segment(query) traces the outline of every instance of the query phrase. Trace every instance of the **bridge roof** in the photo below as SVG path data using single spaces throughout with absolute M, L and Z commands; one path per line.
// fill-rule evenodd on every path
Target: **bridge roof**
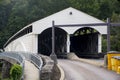
M 46 29 L 52 27 L 52 21 L 55 21 L 55 25 L 68 25 L 72 24 L 70 25 L 77 24 L 85 24 L 100 23 L 106 23 L 98 19 L 83 12 L 78 10 L 71 7 L 68 8 L 63 10 L 49 16 L 34 22 L 28 25 L 19 31 L 15 34 L 8 40 L 4 46 L 6 46 L 10 41 L 11 40 L 17 35 L 21 32 L 28 27 L 32 26 L 33 30 L 32 33 L 35 34 L 39 34 L 45 30 Z M 68 27 L 64 26 L 66 27 L 60 27 L 68 33 L 68 34 L 72 34 L 79 29 L 85 27 L 90 27 L 95 29 L 101 34 L 107 34 L 107 26 L 84 26 L 78 27 L 74 26 Z
M 74 24 L 84 24 L 99 23 L 104 23 L 104 22 L 98 19 L 87 14 L 83 12 L 78 10 L 71 7 L 70 7 L 66 9 L 65 9 L 54 14 L 44 18 L 33 23 L 32 22 L 33 28 L 33 33 L 38 34 L 39 34 L 46 29 L 52 27 L 52 23 L 53 19 L 55 21 L 55 25 L 59 25 Z M 103 34 L 107 34 L 107 26 L 82 26 L 85 27 L 90 27 L 96 29 L 99 33 Z M 64 29 L 68 34 L 72 34 L 77 30 L 83 27 L 62 27 L 62 29 Z

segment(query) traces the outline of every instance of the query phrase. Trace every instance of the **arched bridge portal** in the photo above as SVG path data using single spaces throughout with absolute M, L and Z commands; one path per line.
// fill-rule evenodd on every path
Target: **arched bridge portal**
M 79 29 L 72 34 L 68 34 L 67 32 L 60 28 L 55 27 L 55 52 L 58 58 L 65 56 L 67 53 L 71 52 L 75 52 L 77 56 L 82 57 L 96 57 L 98 54 L 101 48 L 98 43 L 102 42 L 100 40 L 100 36 L 98 35 L 101 35 L 98 31 L 93 28 L 88 27 L 84 27 Z M 40 34 L 38 36 L 38 52 L 42 54 L 50 56 L 50 55 L 52 52 L 52 28 L 49 28 L 45 30 Z
M 38 36 L 38 52 L 46 55 L 50 56 L 50 55 L 52 52 L 52 28 L 49 28 L 45 30 L 40 34 Z M 63 29 L 59 28 L 55 28 L 55 45 L 56 43 L 55 48 L 55 52 L 57 55 L 57 57 L 61 57 L 60 56 L 65 54 L 66 52 L 67 54 L 67 48 L 66 50 L 67 45 L 66 40 L 67 42 L 67 34 Z
M 71 44 L 70 49 L 71 47 L 70 51 L 71 49 L 71 52 L 75 52 L 77 56 L 82 57 L 96 57 L 98 54 L 98 43 L 99 39 L 98 41 L 99 37 L 98 35 L 100 35 L 100 33 L 94 29 L 89 27 L 83 27 L 85 28 L 81 28 L 78 30 L 73 34 L 72 34 L 70 38 Z

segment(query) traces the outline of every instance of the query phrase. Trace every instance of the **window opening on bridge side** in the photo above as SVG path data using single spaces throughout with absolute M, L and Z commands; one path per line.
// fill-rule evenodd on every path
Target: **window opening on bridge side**
M 13 37 L 6 43 L 4 47 L 6 46 L 11 42 L 18 38 L 23 36 L 32 32 L 32 25 L 24 29 L 17 34 L 16 33 L 14 37 Z

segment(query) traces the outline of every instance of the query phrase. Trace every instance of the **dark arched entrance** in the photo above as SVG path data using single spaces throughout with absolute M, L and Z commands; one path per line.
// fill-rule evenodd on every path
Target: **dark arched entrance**
M 71 47 L 70 45 L 71 51 L 71 52 L 75 52 L 77 56 L 82 57 L 88 57 L 86 58 L 90 57 L 89 58 L 93 57 L 97 57 L 98 49 L 98 36 L 99 32 L 92 28 L 88 27 L 83 27 L 85 28 L 82 28 L 78 30 L 72 35 L 71 36 L 70 40 L 71 42 Z
M 52 51 L 52 28 L 49 28 L 45 30 L 40 34 L 38 36 L 38 52 L 45 55 L 50 56 L 50 55 Z M 67 34 L 63 29 L 59 28 L 55 28 L 55 52 L 58 58 L 62 56 L 60 55 L 64 55 L 67 51 L 66 50 L 66 48 Z

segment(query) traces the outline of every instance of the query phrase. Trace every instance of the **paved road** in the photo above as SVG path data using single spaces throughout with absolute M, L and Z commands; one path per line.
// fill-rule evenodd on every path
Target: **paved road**
M 103 68 L 98 67 L 85 63 L 76 61 L 64 60 L 58 60 L 58 64 L 62 67 L 65 73 L 66 79 L 64 80 L 120 80 L 120 75 L 116 74 L 115 72 L 109 71 Z

